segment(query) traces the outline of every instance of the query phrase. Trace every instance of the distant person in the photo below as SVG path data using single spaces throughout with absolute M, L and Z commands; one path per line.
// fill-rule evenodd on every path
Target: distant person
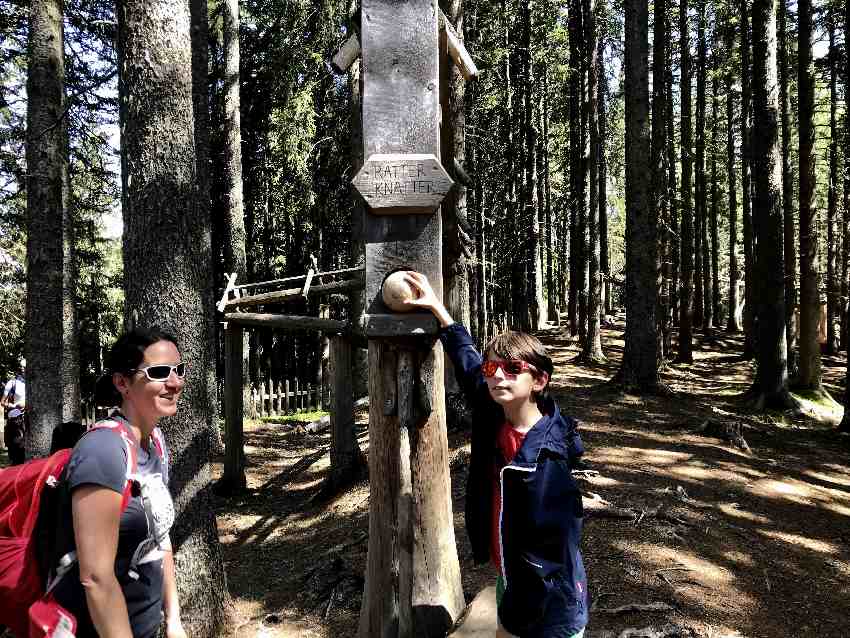
M 554 365 L 541 342 L 530 334 L 508 331 L 489 341 L 482 359 L 467 329 L 453 320 L 424 275 L 408 271 L 406 280 L 418 295 L 405 304 L 430 310 L 440 322 L 439 336 L 454 365 L 455 374 L 473 410 L 471 454 L 466 494 L 466 524 L 476 562 L 492 561 L 497 570 L 498 637 L 543 638 L 582 638 L 588 619 L 588 590 L 580 547 L 583 513 L 581 495 L 570 471 L 584 451 L 575 420 L 561 414 L 547 391 Z
M 25 439 L 27 428 L 26 399 L 26 386 L 24 377 L 25 361 L 21 360 L 15 377 L 6 383 L 0 403 L 5 412 L 4 442 L 12 465 L 22 464 L 25 460 Z
M 76 638 L 154 638 L 164 617 L 167 638 L 187 638 L 181 619 L 170 533 L 175 510 L 168 488 L 169 456 L 156 424 L 163 417 L 175 415 L 187 372 L 174 337 L 156 328 L 134 330 L 121 336 L 112 347 L 109 359 L 110 377 L 104 377 L 98 385 L 98 404 L 120 406 L 110 418 L 97 424 L 101 427 L 85 434 L 75 446 L 66 469 L 60 512 L 61 529 L 72 531 L 57 543 L 57 557 L 76 556 L 74 564 L 52 589 L 56 602 L 74 615 L 78 622 Z M 127 456 L 134 451 L 138 463 L 131 490 L 127 490 L 131 464 Z

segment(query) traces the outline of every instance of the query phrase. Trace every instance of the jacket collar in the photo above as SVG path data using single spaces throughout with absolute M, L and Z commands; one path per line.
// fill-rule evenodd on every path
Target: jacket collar
M 576 431 L 577 423 L 573 418 L 563 416 L 554 401 L 550 397 L 546 399 L 544 415 L 528 432 L 522 445 L 512 463 L 520 465 L 536 464 L 541 451 L 545 450 L 555 455 L 568 459 L 578 458 L 584 451 Z

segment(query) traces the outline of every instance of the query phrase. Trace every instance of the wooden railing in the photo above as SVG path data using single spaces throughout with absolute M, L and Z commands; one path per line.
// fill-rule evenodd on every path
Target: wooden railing
M 252 386 L 250 394 L 249 414 L 258 418 L 266 416 L 276 416 L 308 410 L 317 410 L 322 408 L 325 402 L 324 396 L 325 386 L 321 385 L 306 385 L 300 386 L 298 380 L 272 381 L 268 379 L 257 388 Z

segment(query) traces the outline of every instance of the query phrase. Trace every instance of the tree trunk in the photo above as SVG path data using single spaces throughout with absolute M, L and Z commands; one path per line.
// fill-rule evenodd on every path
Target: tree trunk
M 470 326 L 469 278 L 471 266 L 469 260 L 472 254 L 472 239 L 467 219 L 467 188 L 457 178 L 454 188 L 448 193 L 441 205 L 444 227 L 443 273 L 445 284 L 446 306 L 452 317 L 465 326 Z M 444 106 L 444 123 L 441 128 L 442 144 L 442 163 L 450 168 L 456 160 L 462 167 L 465 162 L 465 81 L 456 64 L 449 64 L 447 56 L 442 71 L 447 92 L 447 101 Z M 464 27 L 463 0 L 442 0 L 441 4 L 448 20 L 454 26 L 460 40 L 463 40 Z M 456 394 L 460 391 L 453 373 L 446 374 L 446 390 L 448 394 Z M 445 51 L 445 39 L 440 46 Z M 452 370 L 447 361 L 447 371 Z
M 837 129 L 837 52 L 835 37 L 835 30 L 834 9 L 832 4 L 829 9 L 829 60 L 830 82 L 830 133 L 829 156 L 827 236 L 827 331 L 826 354 L 833 355 L 838 351 L 838 337 L 835 329 L 838 312 L 839 297 L 840 291 L 837 286 L 836 275 L 836 255 L 835 228 L 837 213 L 837 182 L 838 178 Z
M 578 301 L 583 281 L 580 276 L 580 240 L 578 226 L 580 212 L 581 138 L 581 112 L 582 74 L 581 53 L 582 49 L 581 36 L 582 23 L 581 10 L 581 0 L 570 0 L 568 24 L 569 34 L 569 63 L 570 67 L 569 94 L 569 127 L 570 161 L 569 209 L 570 223 L 569 242 L 570 248 L 569 253 L 570 273 L 569 282 L 568 315 L 571 335 L 576 336 L 579 332 Z
M 45 456 L 49 451 L 53 429 L 65 419 L 79 418 L 79 349 L 76 329 L 74 243 L 72 220 L 69 204 L 68 143 L 65 90 L 64 39 L 61 2 L 34 0 L 30 5 L 28 37 L 27 114 L 26 157 L 27 165 L 27 279 L 26 336 L 25 340 L 27 399 L 30 426 L 26 439 L 26 457 Z
M 783 220 L 781 205 L 781 159 L 779 154 L 778 133 L 779 100 L 778 93 L 776 30 L 776 0 L 754 0 L 752 8 L 753 54 L 753 115 L 752 160 L 754 191 L 754 228 L 758 241 L 756 247 L 757 280 L 759 284 L 757 375 L 754 386 L 758 406 L 785 408 L 788 404 L 786 354 L 784 317 Z
M 656 237 L 657 231 L 657 211 L 652 200 L 652 176 L 649 165 L 640 159 L 651 156 L 650 138 L 648 73 L 648 0 L 627 0 L 625 7 L 625 83 L 626 157 L 626 316 L 625 347 L 618 380 L 625 388 L 645 392 L 659 391 L 656 311 L 659 282 L 659 268 Z
M 554 255 L 558 240 L 553 234 L 556 229 L 556 224 L 553 224 L 553 213 L 552 208 L 549 143 L 550 106 L 549 101 L 549 74 L 548 65 L 544 64 L 542 78 L 542 110 L 541 114 L 543 137 L 541 144 L 543 154 L 545 205 L 544 203 L 546 230 L 546 279 L 547 301 L 547 315 L 550 322 L 560 325 L 560 309 L 555 278 Z
M 737 192 L 735 162 L 735 143 L 734 124 L 735 114 L 733 85 L 734 81 L 734 72 L 731 65 L 725 77 L 727 135 L 726 145 L 727 155 L 727 180 L 729 223 L 729 270 L 727 332 L 734 333 L 741 331 L 740 317 L 739 276 L 737 249 Z M 730 23 L 727 27 L 727 55 L 731 58 L 733 54 L 734 44 L 734 28 Z
M 748 0 L 740 0 L 741 64 L 742 103 L 741 112 L 741 152 L 742 200 L 742 224 L 744 249 L 745 291 L 743 319 L 744 337 L 743 359 L 752 359 L 756 353 L 756 338 L 755 325 L 757 306 L 756 286 L 753 277 L 755 271 L 753 225 L 751 206 L 751 182 L 750 178 L 751 164 L 750 139 L 751 92 L 750 85 L 751 75 L 750 56 L 751 48 L 750 44 Z
M 679 325 L 678 355 L 677 360 L 682 363 L 689 363 L 693 361 L 692 346 L 694 279 L 693 265 L 694 253 L 694 223 L 691 194 L 692 161 L 691 152 L 692 135 L 691 124 L 691 68 L 688 11 L 688 0 L 680 0 L 680 55 L 681 161 L 681 287 Z
M 821 390 L 821 357 L 818 330 L 820 314 L 820 275 L 818 265 L 818 242 L 817 213 L 814 200 L 816 187 L 815 164 L 815 129 L 813 120 L 815 91 L 812 49 L 812 0 L 799 0 L 798 5 L 798 82 L 799 144 L 799 198 L 800 292 L 800 361 L 797 381 L 800 387 L 809 390 Z
M 222 25 L 224 68 L 223 156 L 224 200 L 224 250 L 225 272 L 236 274 L 236 281 L 245 283 L 247 279 L 246 252 L 246 237 L 244 219 L 242 180 L 240 77 L 239 8 L 238 0 L 225 0 L 222 15 Z M 239 454 L 228 454 L 225 459 L 238 462 L 236 466 L 230 467 L 231 463 L 225 463 L 222 487 L 244 488 L 245 481 L 243 443 L 240 426 L 226 432 L 228 446 L 240 450 Z M 243 342 L 241 350 L 242 366 L 243 410 L 250 405 L 250 385 L 248 381 L 248 331 L 241 331 Z
M 666 338 L 670 330 L 668 309 L 670 302 L 669 256 L 672 239 L 669 232 L 669 203 L 667 198 L 664 156 L 666 148 L 666 87 L 663 81 L 667 59 L 666 50 L 668 35 L 666 28 L 666 20 L 667 4 L 665 0 L 655 0 L 654 7 L 652 115 L 651 152 L 652 204 L 658 211 L 662 211 L 662 230 L 658 237 L 659 247 L 662 263 L 661 289 L 658 312 L 659 360 L 663 361 L 668 353 L 669 345 Z
M 675 147 L 673 92 L 672 53 L 673 46 L 671 37 L 672 33 L 669 11 L 665 13 L 665 29 L 671 44 L 666 47 L 665 78 L 666 124 L 666 139 L 668 206 L 668 217 L 670 225 L 669 233 L 670 273 L 668 316 L 667 323 L 670 327 L 666 347 L 667 352 L 672 356 L 672 327 L 678 324 L 680 291 L 679 284 L 680 260 L 680 247 L 679 224 L 676 172 Z
M 122 84 L 122 144 L 127 170 L 124 218 L 124 263 L 127 321 L 142 326 L 159 325 L 177 336 L 183 358 L 201 373 L 188 376 L 178 415 L 162 424 L 172 452 L 171 482 L 178 517 L 172 530 L 184 619 L 190 636 L 206 637 L 219 635 L 224 622 L 227 591 L 224 569 L 209 494 L 209 451 L 212 407 L 206 371 L 213 363 L 207 310 L 212 304 L 210 232 L 208 207 L 199 204 L 193 113 L 189 6 L 162 1 L 127 1 L 117 6 L 119 71 Z
M 705 152 L 706 116 L 706 85 L 707 63 L 706 22 L 706 0 L 697 0 L 698 20 L 697 49 L 697 86 L 695 142 L 696 151 L 695 186 L 695 240 L 694 244 L 695 276 L 694 324 L 706 329 L 711 325 L 709 292 L 706 283 L 709 279 L 706 265 L 709 246 L 707 240 L 707 210 Z
M 587 0 L 586 49 L 588 56 L 588 116 L 590 153 L 589 160 L 589 202 L 587 222 L 589 229 L 589 275 L 587 321 L 586 333 L 581 358 L 588 362 L 601 362 L 605 360 L 601 342 L 600 321 L 601 299 L 599 211 L 598 166 L 597 162 L 601 141 L 599 127 L 598 98 L 599 71 L 597 22 L 598 6 L 595 0 Z
M 788 48 L 787 29 L 787 8 L 785 0 L 779 0 L 778 17 L 779 22 L 778 45 L 778 67 L 780 86 L 780 110 L 782 131 L 781 146 L 782 168 L 784 236 L 785 309 L 787 359 L 789 374 L 792 378 L 796 373 L 797 366 L 796 361 L 797 330 L 795 323 L 796 289 L 796 242 L 794 220 L 794 199 L 793 194 L 794 180 L 790 165 L 791 131 L 789 112 L 788 66 L 787 57 Z
M 710 159 L 711 173 L 711 208 L 710 223 L 711 245 L 711 305 L 713 321 L 713 325 L 719 326 L 721 313 L 719 270 L 719 252 L 718 211 L 720 198 L 717 161 L 717 150 L 719 146 L 719 84 L 720 80 L 719 69 L 718 38 L 716 36 L 713 41 L 712 98 L 712 118 Z
M 843 134 L 844 152 L 844 187 L 843 236 L 844 254 L 842 286 L 847 287 L 848 263 L 850 256 L 850 214 L 850 172 L 850 164 L 847 160 L 850 155 L 850 118 L 845 117 Z M 845 311 L 845 324 L 842 331 L 842 336 L 847 357 L 847 363 L 845 377 L 845 388 L 843 400 L 844 410 L 843 416 L 839 426 L 839 432 L 850 432 L 850 337 L 848 333 L 850 329 L 847 308 L 846 295 L 844 295 Z M 845 96 L 850 88 L 850 56 L 845 55 L 844 60 Z M 843 17 L 845 34 L 850 33 L 850 3 L 843 4 L 844 11 Z
M 598 178 L 599 231 L 600 239 L 600 270 L 603 281 L 602 286 L 603 296 L 602 311 L 605 316 L 613 313 L 613 302 L 611 292 L 609 256 L 608 223 L 607 192 L 607 158 L 606 147 L 607 135 L 606 131 L 607 125 L 606 89 L 607 81 L 604 74 L 605 25 L 605 18 L 607 11 L 605 0 L 598 0 L 599 6 L 598 14 L 600 18 L 597 22 L 599 49 L 597 54 L 599 69 L 596 74 L 602 80 L 598 82 L 598 101 L 597 105 L 600 142 L 598 152 L 599 173 Z

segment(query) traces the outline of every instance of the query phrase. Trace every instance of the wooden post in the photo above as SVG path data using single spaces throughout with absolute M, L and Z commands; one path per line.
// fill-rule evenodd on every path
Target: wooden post
M 360 468 L 364 461 L 363 456 L 359 448 L 355 430 L 354 413 L 354 385 L 351 373 L 352 365 L 352 342 L 344 336 L 332 336 L 330 343 L 330 363 L 333 387 L 330 420 L 332 433 L 330 455 L 331 476 L 330 481 L 333 489 L 346 484 L 359 473 Z
M 231 489 L 243 489 L 246 485 L 243 446 L 243 330 L 239 325 L 228 322 L 225 328 L 225 385 L 224 400 L 226 445 L 225 450 L 224 470 L 222 480 L 225 486 Z
M 285 378 L 284 384 L 285 388 L 284 393 L 285 391 L 284 398 L 284 414 L 290 414 L 290 389 L 289 380 Z
M 280 382 L 278 378 L 274 382 L 274 399 L 273 412 L 275 416 L 281 415 L 281 407 L 280 403 L 281 393 Z
M 403 160 L 404 156 L 440 156 L 439 51 L 436 3 L 431 0 L 362 0 L 363 136 L 365 158 L 396 156 L 394 160 L 372 172 L 381 178 L 367 201 L 371 209 L 366 215 L 366 314 L 363 320 L 369 342 L 370 445 L 370 524 L 367 569 L 358 633 L 360 638 L 383 636 L 445 636 L 464 608 L 452 513 L 445 416 L 442 348 L 435 338 L 437 325 L 429 313 L 392 314 L 383 304 L 380 292 L 384 277 L 396 269 L 416 269 L 428 277 L 438 295 L 442 295 L 442 229 L 439 201 L 426 204 L 421 196 L 419 159 Z M 385 194 L 387 178 L 399 172 L 399 186 Z M 392 198 L 382 204 L 378 201 L 383 193 Z M 412 174 L 414 164 L 416 179 L 405 182 Z M 430 164 L 421 164 L 424 175 Z M 395 198 L 401 192 L 412 197 Z
M 297 376 L 294 381 L 294 407 L 293 412 L 299 412 L 301 409 L 301 396 L 299 390 L 299 381 Z

